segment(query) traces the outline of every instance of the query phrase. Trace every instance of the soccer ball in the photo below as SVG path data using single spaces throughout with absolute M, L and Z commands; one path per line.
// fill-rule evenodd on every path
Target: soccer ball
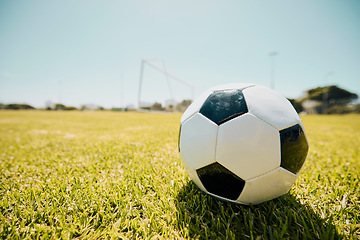
M 288 192 L 300 173 L 306 159 L 308 151 L 308 142 L 304 127 L 297 113 L 290 102 L 280 94 L 268 88 L 254 84 L 242 83 L 235 83 L 212 88 L 206 91 L 191 104 L 184 113 L 181 119 L 179 142 L 179 151 L 184 166 L 190 177 L 201 190 L 213 196 L 227 201 L 244 204 L 258 204 L 275 198 Z

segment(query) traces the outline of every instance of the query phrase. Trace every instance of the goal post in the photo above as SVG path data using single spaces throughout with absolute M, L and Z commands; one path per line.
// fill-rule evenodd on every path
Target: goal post
M 147 66 L 160 72 L 164 74 L 167 82 L 168 88 L 171 98 L 173 98 L 173 93 L 171 88 L 170 81 L 171 80 L 175 81 L 191 89 L 191 99 L 195 98 L 194 97 L 194 90 L 195 86 L 183 80 L 167 70 L 165 66 L 164 60 L 160 60 L 162 64 L 162 67 L 157 66 L 154 62 L 155 61 L 160 61 L 158 60 L 150 60 L 142 59 L 141 63 L 140 72 L 139 86 L 138 97 L 138 109 L 142 108 L 141 104 L 141 100 L 143 84 L 145 68 Z

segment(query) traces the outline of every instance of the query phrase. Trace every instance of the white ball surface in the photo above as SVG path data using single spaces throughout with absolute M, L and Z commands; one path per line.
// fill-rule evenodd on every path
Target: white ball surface
M 179 140 L 179 152 L 184 165 L 190 177 L 199 188 L 205 192 L 220 199 L 243 204 L 258 204 L 272 199 L 287 193 L 300 173 L 307 156 L 308 148 L 308 142 L 302 122 L 290 102 L 280 94 L 268 88 L 248 83 L 236 83 L 213 87 L 206 91 L 190 105 L 181 118 L 181 126 Z

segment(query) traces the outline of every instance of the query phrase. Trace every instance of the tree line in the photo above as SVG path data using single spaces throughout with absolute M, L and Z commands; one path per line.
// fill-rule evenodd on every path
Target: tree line
M 184 112 L 187 108 L 192 102 L 192 100 L 184 100 L 180 102 L 175 104 L 170 104 L 166 106 L 162 106 L 162 104 L 158 102 L 156 102 L 149 106 L 145 107 L 141 107 L 142 110 L 154 111 L 158 111 L 175 112 Z
M 48 106 L 43 110 L 55 110 L 57 111 L 62 110 L 66 111 L 79 110 L 85 111 L 86 110 L 105 110 L 103 107 L 99 106 L 95 107 L 91 107 L 84 105 L 83 105 L 79 108 L 77 108 L 73 106 L 67 106 L 63 104 L 61 104 L 57 103 L 59 104 L 54 104 L 54 106 Z M 37 108 L 27 104 L 1 104 L 0 102 L 0 109 L 9 110 L 33 110 Z
M 27 104 L 1 104 L 0 102 L 0 109 L 17 110 L 29 110 L 36 109 L 32 106 Z
M 305 91 L 304 95 L 297 99 L 288 99 L 292 104 L 298 113 L 317 114 L 335 114 L 356 113 L 360 113 L 360 103 L 356 102 L 358 95 L 335 85 L 330 85 L 332 86 L 318 87 Z M 141 107 L 142 110 L 155 111 L 178 112 L 184 112 L 186 109 L 192 102 L 191 100 L 183 100 L 181 102 L 164 106 L 160 103 L 156 102 L 147 107 Z M 102 106 L 91 106 L 83 105 L 79 108 L 68 106 L 59 103 L 45 108 L 47 110 L 65 111 L 80 110 L 84 111 L 89 110 L 105 110 Z M 37 108 L 27 104 L 0 104 L 0 109 L 15 110 L 32 110 Z M 130 109 L 124 108 L 113 108 L 114 111 L 118 110 L 125 111 Z
M 306 113 L 315 114 L 335 114 L 356 113 L 360 113 L 360 104 L 355 102 L 358 98 L 357 94 L 351 92 L 335 85 L 330 85 L 332 86 L 319 87 L 311 89 L 306 91 L 303 96 L 297 99 L 289 99 L 298 113 L 302 112 Z

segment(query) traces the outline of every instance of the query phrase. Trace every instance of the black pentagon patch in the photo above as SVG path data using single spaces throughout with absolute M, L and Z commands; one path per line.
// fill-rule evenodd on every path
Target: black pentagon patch
M 218 125 L 243 114 L 249 111 L 246 104 L 245 99 L 241 91 L 242 90 L 225 90 L 223 91 L 216 91 L 211 94 L 206 100 L 200 110 L 200 113 L 207 117 Z
M 280 131 L 281 147 L 281 167 L 282 167 L 296 174 L 297 174 L 303 165 L 307 155 L 309 146 L 308 145 L 305 134 L 303 130 L 299 124 Z
M 197 170 L 197 173 L 202 183 L 207 191 L 216 195 L 232 200 L 237 200 L 241 193 L 245 185 L 245 181 L 227 169 L 219 163 L 215 163 L 208 165 Z

